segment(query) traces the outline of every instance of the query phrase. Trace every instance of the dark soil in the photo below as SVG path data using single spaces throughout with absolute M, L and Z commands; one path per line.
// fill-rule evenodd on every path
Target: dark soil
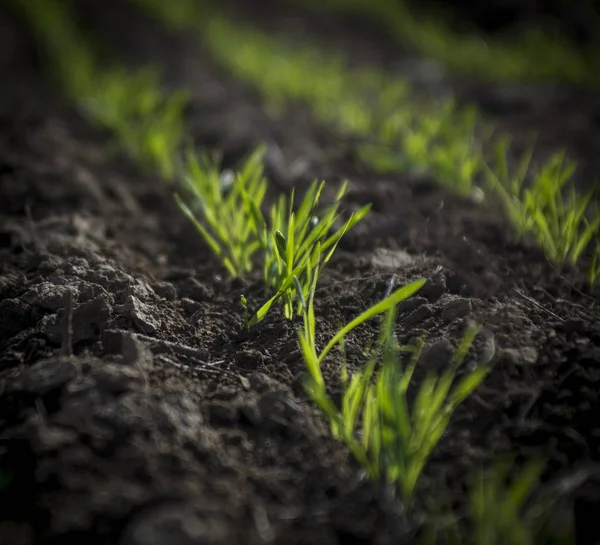
M 586 45 L 597 41 L 597 33 L 600 22 L 600 10 L 595 0 L 582 0 L 578 2 L 566 2 L 562 0 L 426 0 L 421 2 L 413 0 L 412 5 L 426 13 L 434 7 L 441 13 L 450 14 L 457 29 L 469 30 L 474 26 L 491 35 L 502 33 L 516 29 L 523 30 L 534 27 L 558 32 L 575 44 Z
M 168 188 L 123 159 L 106 156 L 106 136 L 91 129 L 40 74 L 40 61 L 28 37 L 10 17 L 1 16 L 0 173 L 0 545 L 87 543 L 100 545 L 277 544 L 384 544 L 413 542 L 415 524 L 394 517 L 394 505 L 381 488 L 366 481 L 345 447 L 332 439 L 324 420 L 302 392 L 303 363 L 297 348 L 295 327 L 275 312 L 260 330 L 244 335 L 240 294 L 259 302 L 258 276 L 243 283 L 228 281 L 221 267 L 174 205 Z M 549 460 L 545 482 L 595 467 L 600 460 L 600 291 L 587 289 L 580 271 L 556 272 L 533 245 L 515 242 L 497 212 L 468 204 L 440 191 L 432 180 L 406 176 L 374 176 L 349 160 L 332 162 L 327 152 L 337 144 L 330 131 L 313 124 L 301 107 L 277 119 L 267 114 L 253 92 L 232 81 L 206 59 L 195 41 L 170 36 L 157 25 L 114 1 L 102 3 L 80 2 L 83 17 L 133 66 L 149 60 L 163 67 L 169 85 L 193 90 L 188 124 L 198 144 L 222 149 L 229 167 L 264 139 L 272 142 L 267 168 L 276 188 L 303 187 L 315 177 L 350 181 L 349 209 L 371 201 L 374 209 L 362 225 L 348 235 L 322 281 L 317 308 L 321 340 L 384 294 L 392 277 L 398 285 L 423 276 L 429 280 L 421 293 L 400 307 L 397 333 L 402 342 L 427 334 L 429 341 L 415 381 L 427 370 L 443 368 L 468 320 L 486 327 L 467 364 L 479 362 L 493 337 L 499 361 L 483 387 L 459 409 L 425 473 L 418 505 L 432 501 L 447 484 L 450 498 L 460 504 L 467 473 L 507 451 L 524 460 L 540 454 Z M 571 495 L 576 525 L 596 528 L 600 481 L 593 477 Z M 373 322 L 348 339 L 348 360 L 355 369 L 362 361 L 362 346 L 377 333 Z M 333 387 L 340 363 L 334 357 L 324 368 Z

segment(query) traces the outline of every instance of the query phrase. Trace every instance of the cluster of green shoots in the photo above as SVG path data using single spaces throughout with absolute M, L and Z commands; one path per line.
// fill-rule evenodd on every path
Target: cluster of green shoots
M 52 0 L 34 0 L 16 4 L 17 12 L 26 17 L 45 46 L 54 68 L 68 95 L 79 105 L 90 120 L 106 128 L 113 136 L 118 147 L 127 150 L 140 165 L 159 170 L 164 180 L 176 183 L 177 201 L 232 277 L 243 277 L 252 270 L 257 253 L 262 258 L 267 301 L 250 317 L 246 298 L 241 299 L 247 311 L 247 325 L 251 326 L 262 320 L 276 302 L 281 301 L 288 319 L 302 311 L 310 280 L 330 259 L 342 236 L 365 216 L 370 206 L 365 206 L 342 223 L 339 205 L 346 192 L 346 184 L 342 185 L 332 205 L 320 209 L 319 202 L 325 184 L 315 182 L 308 190 L 298 209 L 294 210 L 294 192 L 290 198 L 283 195 L 263 214 L 263 201 L 268 187 L 261 168 L 264 150 L 259 149 L 247 160 L 243 168 L 229 182 L 220 170 L 218 158 L 188 148 L 179 161 L 184 138 L 183 111 L 186 105 L 186 93 L 178 92 L 168 95 L 161 90 L 156 72 L 145 69 L 131 73 L 121 66 L 101 66 L 88 42 L 83 38 L 66 5 Z
M 247 314 L 246 322 L 249 327 L 261 321 L 277 301 L 282 301 L 286 318 L 302 315 L 305 328 L 298 331 L 299 341 L 312 382 L 307 385 L 307 391 L 325 413 L 336 436 L 344 440 L 374 479 L 386 480 L 400 487 L 403 499 L 410 500 L 424 464 L 447 426 L 452 410 L 484 377 L 488 369 L 482 368 L 473 372 L 449 396 L 447 391 L 453 380 L 456 367 L 438 379 L 432 376 L 425 382 L 415 416 L 418 420 L 411 424 L 412 415 L 407 411 L 395 411 L 395 397 L 404 395 L 412 374 L 410 368 L 403 376 L 391 375 L 397 356 L 391 349 L 393 310 L 397 304 L 418 290 L 425 281 L 420 280 L 398 290 L 341 329 L 324 350 L 317 353 L 314 297 L 319 277 L 345 233 L 365 217 L 369 209 L 368 204 L 343 221 L 339 207 L 348 187 L 343 183 L 330 206 L 319 206 L 325 183 L 312 183 L 298 204 L 293 191 L 290 196 L 280 195 L 264 213 L 267 187 L 262 165 L 264 151 L 261 147 L 249 157 L 238 172 L 221 171 L 219 157 L 188 150 L 179 163 L 169 163 L 169 172 L 178 181 L 176 201 L 232 277 L 243 277 L 254 269 L 259 255 L 262 260 L 264 287 L 268 300 L 250 317 L 246 299 L 242 297 Z M 121 70 L 99 71 L 91 81 L 109 81 L 99 94 L 88 88 L 86 73 L 77 65 L 72 73 L 78 74 L 76 86 L 65 69 L 60 72 L 71 95 L 81 104 L 85 104 L 88 116 L 117 134 L 117 142 L 131 152 L 131 141 L 116 122 L 119 112 L 128 114 L 136 108 L 121 107 L 140 96 L 159 97 L 152 89 L 155 83 L 146 73 L 131 77 Z M 357 326 L 384 311 L 389 312 L 386 329 L 382 333 L 381 348 L 386 350 L 383 372 L 374 386 L 371 382 L 379 355 L 374 353 L 364 372 L 357 372 L 350 381 L 346 370 L 342 376 L 346 389 L 342 411 L 335 412 L 324 388 L 321 366 L 329 351 Z M 62 36 L 77 35 L 67 25 L 66 12 L 52 11 L 50 3 L 44 5 L 55 22 L 62 22 Z M 65 45 L 87 53 L 81 41 L 64 39 Z M 92 54 L 79 54 L 83 66 L 95 66 Z M 437 397 L 436 404 L 423 413 L 425 401 L 431 394 Z M 55 37 L 41 24 L 43 40 L 55 43 Z M 152 132 L 151 126 L 141 126 L 139 130 L 145 136 Z M 134 158 L 146 165 L 146 155 L 134 153 Z M 156 155 L 149 153 L 150 163 L 158 164 Z M 357 438 L 359 421 L 363 438 Z M 57 44 L 53 53 L 62 52 Z
M 303 5 L 313 9 L 358 15 L 368 18 L 387 31 L 390 36 L 402 44 L 412 47 L 421 54 L 433 59 L 454 72 L 474 77 L 501 81 L 514 80 L 520 81 L 539 80 L 549 81 L 564 80 L 578 84 L 596 83 L 600 58 L 592 48 L 587 55 L 579 52 L 565 40 L 556 34 L 530 28 L 498 39 L 484 36 L 475 28 L 459 33 L 451 27 L 447 13 L 429 11 L 426 19 L 416 15 L 405 0 L 286 0 L 290 3 Z
M 98 59 L 74 22 L 65 3 L 48 0 L 30 0 L 14 3 L 17 12 L 31 22 L 34 31 L 43 40 L 54 77 L 59 80 L 69 97 L 74 100 L 89 120 L 107 131 L 114 139 L 113 147 L 126 150 L 135 160 L 149 170 L 157 170 L 164 179 L 171 181 L 175 174 L 175 159 L 184 139 L 183 113 L 187 103 L 187 92 L 181 91 L 168 94 L 161 89 L 157 72 L 147 68 L 132 72 L 120 66 L 104 66 Z
M 424 103 L 415 99 L 404 81 L 377 70 L 350 68 L 341 55 L 325 54 L 315 48 L 293 44 L 224 18 L 205 7 L 195 9 L 191 3 L 182 3 L 186 17 L 177 17 L 178 2 L 167 3 L 156 0 L 134 0 L 171 24 L 178 30 L 203 30 L 202 37 L 217 60 L 240 78 L 250 82 L 262 93 L 268 105 L 277 109 L 295 102 L 309 104 L 317 119 L 341 132 L 357 138 L 354 149 L 357 158 L 374 170 L 382 172 L 422 172 L 431 174 L 448 189 L 460 196 L 477 199 L 494 197 L 500 200 L 519 237 L 532 236 L 556 267 L 572 266 L 584 257 L 591 259 L 589 282 L 597 282 L 600 250 L 593 252 L 589 248 L 600 232 L 600 212 L 591 206 L 592 192 L 582 196 L 574 188 L 572 180 L 573 168 L 570 164 L 564 169 L 558 155 L 537 167 L 529 168 L 530 154 L 526 152 L 519 168 L 514 173 L 506 167 L 508 147 L 502 138 L 495 144 L 480 135 L 477 112 L 473 109 L 459 109 L 450 101 Z M 370 5 L 375 11 L 392 9 L 391 2 L 379 0 Z M 366 7 L 367 3 L 357 0 L 347 4 Z M 575 66 L 570 57 L 568 66 Z
M 263 202 L 267 189 L 267 182 L 263 174 L 264 148 L 258 148 L 245 162 L 239 172 L 224 178 L 217 158 L 199 158 L 190 152 L 183 174 L 184 182 L 182 190 L 176 197 L 180 207 L 224 265 L 232 277 L 243 277 L 253 270 L 257 256 L 262 263 L 264 287 L 268 300 L 251 316 L 246 298 L 242 297 L 248 328 L 262 321 L 275 303 L 281 300 L 286 318 L 291 319 L 303 312 L 312 282 L 330 259 L 343 235 L 365 216 L 371 206 L 365 205 L 342 223 L 339 205 L 347 190 L 347 183 L 342 184 L 332 204 L 326 207 L 319 206 L 325 183 L 313 182 L 296 209 L 293 190 L 290 197 L 281 194 L 264 214 Z
M 518 236 L 532 236 L 545 252 L 550 261 L 559 267 L 574 266 L 593 240 L 598 238 L 600 231 L 600 210 L 593 203 L 595 186 L 585 194 L 578 193 L 570 182 L 576 167 L 575 163 L 566 160 L 563 153 L 556 154 L 535 171 L 531 172 L 531 152 L 524 154 L 516 170 L 510 174 L 507 164 L 508 139 L 502 139 L 496 143 L 493 164 L 494 168 L 486 167 L 486 179 L 490 187 L 500 198 L 508 216 Z M 590 265 L 590 281 L 594 283 L 600 251 L 598 247 Z M 593 209 L 593 213 L 589 215 L 589 209 Z
M 410 510 L 422 472 L 430 456 L 446 431 L 454 410 L 480 385 L 492 367 L 491 361 L 484 362 L 458 376 L 458 373 L 478 331 L 476 327 L 469 327 L 447 369 L 441 373 L 429 372 L 420 385 L 413 402 L 409 402 L 408 391 L 423 343 L 412 346 L 401 346 L 396 342 L 395 317 L 397 305 L 417 292 L 426 281 L 420 279 L 398 289 L 341 328 L 322 350 L 318 350 L 314 299 L 320 275 L 342 236 L 367 214 L 369 207 L 365 206 L 340 225 L 339 203 L 347 187 L 342 185 L 331 205 L 323 209 L 318 207 L 324 183 L 312 183 L 298 206 L 294 207 L 294 194 L 277 198 L 265 216 L 261 211 L 267 187 L 262 168 L 263 149 L 257 149 L 244 163 L 238 173 L 220 171 L 218 157 L 189 155 L 185 190 L 176 198 L 182 209 L 234 277 L 242 276 L 254 268 L 256 254 L 262 254 L 265 291 L 272 295 L 251 318 L 247 313 L 246 325 L 251 326 L 262 320 L 276 301 L 282 298 L 286 318 L 302 315 L 303 327 L 298 330 L 299 345 L 308 371 L 306 391 L 328 420 L 333 435 L 344 442 L 372 479 L 391 487 L 404 510 Z M 337 346 L 343 354 L 344 340 L 355 328 L 382 314 L 386 314 L 376 346 L 367 349 L 368 359 L 363 368 L 351 376 L 344 358 L 340 377 L 343 393 L 339 408 L 328 393 L 322 370 L 323 365 Z M 483 499 L 500 502 L 500 490 L 493 490 Z M 486 512 L 482 514 L 487 521 L 492 512 Z M 519 521 L 516 510 L 512 515 Z
M 316 328 L 312 295 L 304 316 L 304 328 L 299 333 L 301 349 L 310 374 L 308 390 L 310 396 L 328 418 L 333 435 L 345 442 L 373 480 L 381 481 L 391 485 L 406 507 L 412 502 L 419 478 L 428 459 L 447 428 L 454 409 L 477 388 L 490 370 L 490 364 L 481 364 L 455 382 L 457 372 L 477 332 L 476 328 L 469 328 L 448 369 L 441 374 L 430 372 L 422 382 L 411 407 L 407 394 L 422 345 L 401 347 L 396 341 L 395 328 L 395 310 L 398 303 L 417 292 L 424 282 L 419 280 L 399 289 L 382 301 L 368 309 L 340 330 L 319 353 L 316 347 Z M 369 358 L 363 370 L 350 377 L 344 360 L 340 377 L 343 390 L 341 406 L 337 407 L 327 392 L 321 369 L 324 360 L 336 345 L 343 347 L 344 337 L 356 327 L 381 313 L 385 314 L 378 343 L 368 350 Z M 375 370 L 378 365 L 381 370 L 374 380 Z
M 482 383 L 492 364 L 486 361 L 469 370 L 459 369 L 478 331 L 469 327 L 447 371 L 427 374 L 411 403 L 408 391 L 423 343 L 408 347 L 397 344 L 395 332 L 395 310 L 398 304 L 418 291 L 425 282 L 420 279 L 398 289 L 340 329 L 322 350 L 318 350 L 314 298 L 319 277 L 345 233 L 366 216 L 368 205 L 343 220 L 339 205 L 347 190 L 344 183 L 329 206 L 319 206 L 324 183 L 313 183 L 298 204 L 292 196 L 281 196 L 265 209 L 267 186 L 262 167 L 263 148 L 251 155 L 237 173 L 221 171 L 218 157 L 187 150 L 181 161 L 175 159 L 182 139 L 182 95 L 164 96 L 158 89 L 157 80 L 146 71 L 129 76 L 124 70 L 103 70 L 80 40 L 67 11 L 50 0 L 33 0 L 24 12 L 42 37 L 70 96 L 84 107 L 90 119 L 113 131 L 118 143 L 143 165 L 154 165 L 169 180 L 177 181 L 177 202 L 231 275 L 242 277 L 252 271 L 261 257 L 267 300 L 252 317 L 247 313 L 247 326 L 259 323 L 278 300 L 282 301 L 286 318 L 302 315 L 303 325 L 298 332 L 298 342 L 308 370 L 307 392 L 324 413 L 335 436 L 345 442 L 373 479 L 389 484 L 407 507 L 412 503 L 423 468 L 448 427 L 453 411 Z M 343 349 L 345 337 L 365 322 L 384 313 L 379 341 L 369 350 L 365 368 L 350 375 L 344 359 L 340 378 L 343 390 L 341 406 L 337 407 L 327 392 L 321 368 L 335 347 Z M 520 497 L 524 487 L 508 489 L 498 484 L 473 497 L 474 521 L 480 521 L 477 545 L 494 545 L 507 527 L 518 528 Z M 121 115 L 136 126 L 131 135 L 122 125 Z M 53 57 L 65 55 L 73 65 Z M 172 136 L 161 135 L 161 127 Z M 38 10 L 28 10 L 34 3 Z
M 453 545 L 575 545 L 572 524 L 561 524 L 559 529 L 551 520 L 563 500 L 560 496 L 547 490 L 541 491 L 539 484 L 545 465 L 541 460 L 532 460 L 517 470 L 512 457 L 500 457 L 492 467 L 486 470 L 480 469 L 471 474 L 468 489 L 468 501 L 464 510 L 459 513 L 446 506 L 439 517 L 433 517 L 433 521 L 424 526 L 420 542 L 424 545 L 436 545 L 440 543 Z M 568 488 L 574 491 L 580 484 L 580 478 L 575 478 Z

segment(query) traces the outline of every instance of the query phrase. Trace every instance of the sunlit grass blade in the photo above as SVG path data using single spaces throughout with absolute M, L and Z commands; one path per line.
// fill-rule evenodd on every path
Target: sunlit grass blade
M 425 279 L 420 279 L 400 288 L 388 297 L 365 311 L 341 329 L 329 342 L 321 353 L 320 358 L 321 362 L 336 344 L 352 330 L 361 324 L 382 313 L 392 308 L 418 291 L 425 283 Z

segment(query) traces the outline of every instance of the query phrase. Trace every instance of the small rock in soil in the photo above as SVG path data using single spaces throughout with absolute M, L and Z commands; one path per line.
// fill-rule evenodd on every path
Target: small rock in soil
M 36 306 L 42 309 L 50 311 L 55 311 L 60 308 L 64 308 L 67 300 L 67 292 L 71 292 L 75 300 L 78 295 L 77 290 L 71 287 L 56 285 L 49 282 L 42 282 L 29 290 L 19 298 L 32 306 Z
M 180 303 L 184 311 L 188 317 L 194 316 L 199 311 L 203 308 L 202 304 L 186 297 L 180 299 Z
M 70 275 L 79 278 L 84 278 L 87 274 L 91 267 L 90 263 L 87 259 L 80 257 L 76 257 L 69 259 L 67 263 L 63 265 L 64 269 L 66 275 Z
M 118 395 L 123 393 L 132 389 L 143 380 L 141 372 L 134 367 L 112 364 L 107 363 L 93 372 L 91 376 L 99 387 L 104 391 L 111 394 Z
M 424 366 L 427 370 L 436 371 L 444 370 L 449 364 L 454 352 L 454 348 L 448 339 L 443 339 L 427 344 L 424 348 L 419 359 L 419 365 Z
M 71 381 L 77 377 L 77 370 L 73 362 L 68 360 L 54 359 L 49 360 L 42 360 L 31 367 L 24 370 L 23 373 L 8 385 L 8 390 L 15 392 L 23 392 L 35 394 L 43 396 L 51 392 L 62 388 Z
M 100 296 L 77 307 L 73 313 L 73 343 L 92 340 L 96 338 L 106 327 L 111 316 L 111 310 L 105 298 Z M 65 327 L 63 321 L 64 311 L 58 314 L 42 328 L 52 342 L 59 344 L 62 342 L 65 331 Z
M 397 307 L 397 312 L 399 316 L 408 314 L 413 311 L 417 308 L 425 304 L 429 301 L 424 297 L 420 297 L 416 295 L 401 302 Z
M 449 322 L 457 319 L 466 317 L 470 313 L 471 309 L 470 303 L 468 299 L 460 298 L 455 298 L 447 303 L 442 313 L 442 318 L 445 322 Z
M 134 284 L 124 289 L 119 295 L 120 300 L 126 300 L 130 296 L 136 297 L 141 300 L 147 300 L 155 296 L 155 292 L 147 283 L 140 280 L 136 280 Z
M 179 283 L 178 292 L 180 297 L 184 297 L 199 302 L 206 301 L 209 297 L 209 293 L 206 287 L 195 278 L 189 277 Z
M 177 298 L 177 293 L 175 287 L 171 283 L 167 282 L 156 282 L 152 287 L 155 293 L 161 297 L 169 301 L 173 301 Z
M 413 327 L 420 324 L 433 316 L 433 312 L 429 305 L 423 305 L 418 308 L 402 320 L 402 325 L 406 327 Z
M 258 350 L 247 349 L 240 351 L 236 354 L 236 364 L 240 367 L 245 370 L 254 370 L 261 366 L 264 361 L 264 357 L 262 353 Z
M 152 316 L 152 310 L 150 306 L 140 301 L 136 296 L 129 295 L 125 303 L 121 308 L 121 312 L 132 321 L 132 322 L 142 333 L 149 334 L 155 333 L 160 326 L 160 321 Z
M 91 282 L 98 284 L 104 288 L 114 292 L 124 290 L 134 283 L 133 277 L 127 274 L 117 270 L 111 265 L 107 263 L 101 263 L 96 266 L 94 270 L 88 271 L 85 279 Z
M 446 290 L 446 286 L 445 279 L 443 275 L 438 275 L 431 279 L 427 280 L 418 292 L 419 296 L 426 298 L 429 303 L 434 303 L 444 294 Z

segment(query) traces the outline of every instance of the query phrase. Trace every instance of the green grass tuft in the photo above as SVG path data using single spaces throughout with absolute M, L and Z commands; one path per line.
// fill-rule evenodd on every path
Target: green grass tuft
M 246 161 L 240 173 L 222 172 L 220 168 L 220 157 L 206 153 L 201 155 L 188 151 L 181 174 L 183 180 L 182 189 L 176 196 L 176 200 L 182 211 L 194 225 L 212 250 L 219 258 L 232 277 L 242 277 L 254 269 L 253 258 L 261 246 L 252 227 L 252 216 L 245 202 L 251 202 L 253 206 L 260 210 L 267 190 L 267 182 L 263 175 L 262 161 L 265 150 L 259 147 Z
M 563 153 L 555 154 L 550 160 L 532 172 L 530 167 L 532 152 L 524 154 L 516 171 L 510 174 L 507 165 L 509 143 L 506 138 L 496 143 L 492 168 L 486 168 L 488 186 L 499 196 L 507 214 L 518 236 L 531 235 L 545 252 L 549 260 L 558 267 L 573 266 L 577 263 L 593 240 L 598 238 L 600 231 L 600 209 L 592 204 L 595 187 L 582 195 L 575 190 L 571 180 L 576 167 L 574 162 L 566 160 Z
M 490 364 L 482 364 L 456 380 L 458 371 L 477 333 L 477 328 L 470 328 L 458 348 L 448 369 L 441 374 L 429 373 L 421 384 L 414 402 L 409 406 L 408 389 L 423 346 L 399 347 L 395 339 L 395 308 L 398 303 L 417 292 L 425 281 L 419 280 L 401 288 L 379 303 L 366 311 L 339 331 L 319 354 L 315 346 L 316 328 L 311 296 L 304 317 L 304 329 L 298 332 L 301 349 L 310 375 L 306 391 L 327 417 L 334 435 L 345 442 L 373 479 L 391 484 L 407 508 L 411 503 L 423 468 L 447 428 L 454 409 L 479 386 L 491 368 Z M 340 374 L 343 390 L 341 407 L 337 407 L 327 393 L 321 370 L 324 359 L 336 345 L 342 345 L 346 335 L 364 322 L 382 313 L 388 314 L 383 322 L 379 341 L 362 371 L 356 372 L 350 379 L 345 363 Z M 373 382 L 374 373 L 377 366 L 382 368 Z M 404 365 L 407 353 L 410 357 L 408 364 Z
M 262 215 L 258 206 L 248 198 L 246 204 L 252 216 L 251 224 L 262 246 L 265 291 L 274 294 L 256 313 L 249 323 L 249 327 L 262 319 L 277 300 L 282 299 L 286 318 L 291 319 L 295 315 L 300 315 L 304 309 L 309 295 L 311 281 L 318 276 L 332 256 L 342 237 L 369 213 L 370 205 L 365 205 L 342 223 L 339 208 L 340 202 L 346 193 L 347 183 L 342 184 L 332 204 L 323 209 L 319 209 L 319 201 L 326 182 L 315 182 L 311 184 L 298 208 L 294 209 L 294 190 L 289 198 L 282 194 L 271 207 L 269 213 L 269 223 Z

